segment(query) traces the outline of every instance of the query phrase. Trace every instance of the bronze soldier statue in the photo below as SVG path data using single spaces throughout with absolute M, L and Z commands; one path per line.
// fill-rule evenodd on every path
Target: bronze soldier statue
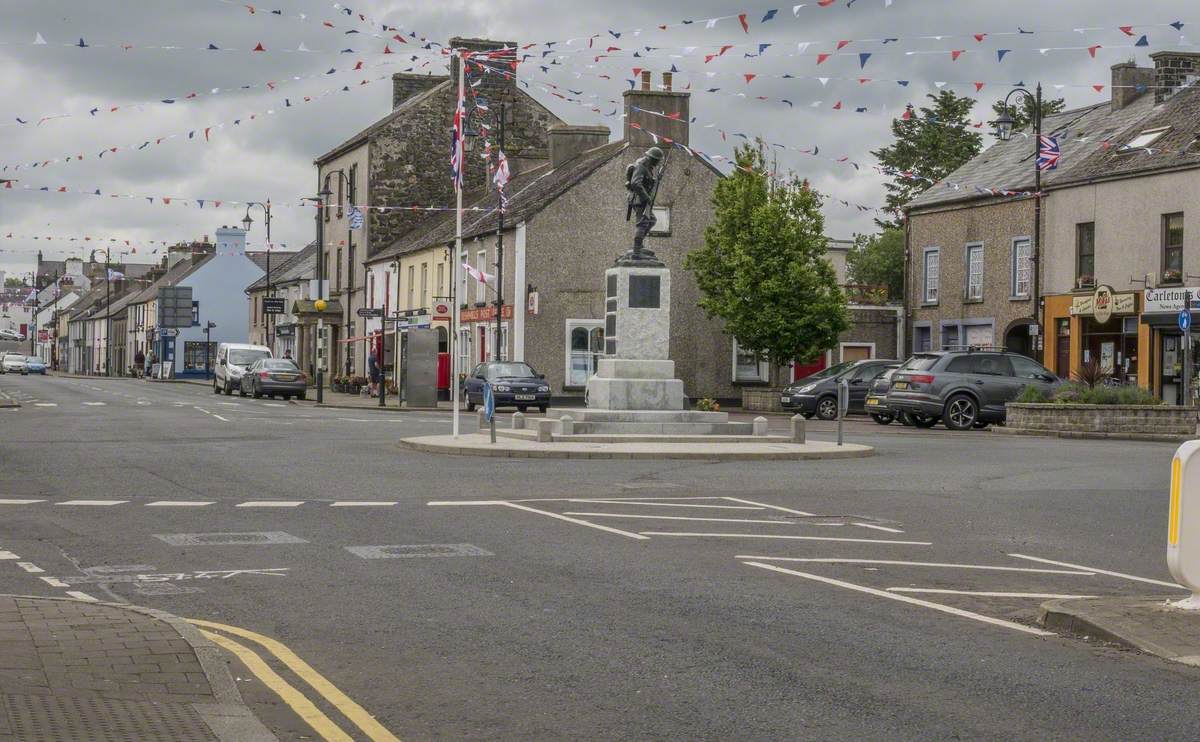
M 633 248 L 618 260 L 619 263 L 643 263 L 652 262 L 661 265 L 652 251 L 644 247 L 644 240 L 656 223 L 653 213 L 654 204 L 665 167 L 665 155 L 659 147 L 651 147 L 647 152 L 626 170 L 626 188 L 629 192 L 626 218 L 628 222 L 636 214 L 636 228 Z

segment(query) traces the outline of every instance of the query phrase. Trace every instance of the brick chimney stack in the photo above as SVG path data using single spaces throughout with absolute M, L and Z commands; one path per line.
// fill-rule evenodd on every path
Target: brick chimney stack
M 636 147 L 649 147 L 657 144 L 650 131 L 659 137 L 665 137 L 684 145 L 689 145 L 690 113 L 690 93 L 673 91 L 671 73 L 663 73 L 661 89 L 653 89 L 652 72 L 643 69 L 640 74 L 640 87 L 635 90 L 628 90 L 623 93 L 625 118 L 624 138 Z
M 392 77 L 393 87 L 393 111 L 409 99 L 449 79 L 447 75 L 439 75 L 403 73 L 394 73 Z
M 1155 104 L 1160 103 L 1171 97 L 1181 89 L 1200 81 L 1200 53 L 1192 52 L 1164 51 L 1151 54 L 1151 58 L 1154 62 Z
M 1155 69 L 1138 67 L 1134 60 L 1113 65 L 1111 69 L 1111 110 L 1115 111 L 1123 109 L 1140 97 L 1155 83 Z

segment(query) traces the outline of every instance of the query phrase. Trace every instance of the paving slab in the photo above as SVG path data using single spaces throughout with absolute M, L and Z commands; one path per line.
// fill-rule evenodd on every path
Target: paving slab
M 1089 599 L 1052 600 L 1042 604 L 1038 622 L 1050 629 L 1098 639 L 1156 655 L 1172 661 L 1200 667 L 1200 611 L 1178 609 L 1169 604 L 1185 596 L 1177 594 L 1172 596 L 1113 597 Z
M 410 449 L 440 454 L 519 458 L 540 458 L 692 460 L 789 460 L 859 458 L 873 455 L 874 447 L 848 443 L 841 446 L 828 442 L 812 441 L 802 444 L 779 442 L 730 443 L 699 441 L 673 442 L 541 442 L 519 438 L 501 437 L 493 445 L 488 434 L 464 434 L 456 438 L 450 435 L 425 436 L 402 439 L 399 444 Z
M 255 717 L 244 702 L 218 648 L 182 619 L 161 611 L 124 605 L 69 599 L 0 595 L 0 621 L 5 629 L 0 655 L 0 742 L 79 739 L 96 741 L 125 740 L 274 742 L 278 739 Z

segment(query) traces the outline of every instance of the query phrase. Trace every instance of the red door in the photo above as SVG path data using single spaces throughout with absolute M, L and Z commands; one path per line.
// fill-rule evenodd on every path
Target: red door
M 816 362 L 805 365 L 797 363 L 793 364 L 793 381 L 799 380 L 818 372 L 826 368 L 826 355 L 822 354 Z

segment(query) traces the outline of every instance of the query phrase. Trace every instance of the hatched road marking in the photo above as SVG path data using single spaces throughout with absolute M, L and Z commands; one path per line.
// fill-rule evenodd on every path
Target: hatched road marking
M 723 538 L 751 538 L 774 539 L 820 541 L 899 545 L 932 546 L 932 542 L 877 539 L 866 539 L 843 537 L 829 537 L 771 534 L 717 533 L 691 532 L 640 532 L 646 536 L 706 537 Z
M 649 514 L 630 514 L 587 512 L 573 512 L 567 511 L 565 515 L 593 517 L 642 519 L 715 522 L 761 524 L 790 526 L 805 524 L 787 521 L 729 518 L 676 516 Z M 839 526 L 844 524 L 814 524 L 818 525 L 835 525 Z
M 130 502 L 126 500 L 91 500 L 81 499 L 79 500 L 70 500 L 56 503 L 56 505 L 65 506 L 113 506 Z
M 889 560 L 841 558 L 804 558 L 749 555 L 736 555 L 735 559 L 750 559 L 770 561 L 835 564 L 876 564 L 900 566 L 912 566 L 982 570 L 1050 574 L 1063 574 L 1081 576 L 1095 576 L 1095 572 L 1087 571 L 1065 570 L 967 564 Z
M 1009 553 L 1010 557 L 1077 569 L 1141 582 L 1179 589 L 1188 589 L 1173 583 L 1156 580 L 1123 573 L 1078 565 L 1014 553 Z
M 890 587 L 886 591 L 902 593 L 939 594 L 986 597 L 1020 598 L 1043 599 L 1086 599 L 1101 597 L 1096 595 L 1057 594 L 1053 593 L 975 591 L 947 589 L 924 588 Z

